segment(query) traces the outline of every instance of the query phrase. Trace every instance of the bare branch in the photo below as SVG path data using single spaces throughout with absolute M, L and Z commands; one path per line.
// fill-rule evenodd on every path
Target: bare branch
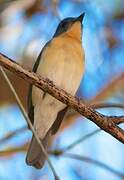
M 28 143 L 26 143 L 18 147 L 11 147 L 5 150 L 1 150 L 0 153 L 0 157 L 5 157 L 13 155 L 16 153 L 25 152 L 26 151 L 28 147 Z
M 70 153 L 66 153 L 62 154 L 62 157 L 70 158 L 73 159 L 88 162 L 86 163 L 91 163 L 107 170 L 123 179 L 124 179 L 124 173 L 122 173 L 107 165 L 97 160 L 93 159 L 92 158 L 80 155 L 78 155 Z
M 4 137 L 0 139 L 0 146 L 3 142 L 4 143 L 8 140 L 9 140 L 13 137 L 17 135 L 22 133 L 27 130 L 27 128 L 25 125 L 24 127 L 17 129 L 16 130 L 9 133 L 4 136 Z
M 82 100 L 76 97 L 74 97 L 68 93 L 61 89 L 57 87 L 53 84 L 53 82 L 48 79 L 42 78 L 34 73 L 32 72 L 30 72 L 21 67 L 21 66 L 5 56 L 5 55 L 0 54 L 0 65 L 1 65 L 6 68 L 10 71 L 14 73 L 20 77 L 24 79 L 28 82 L 34 85 L 39 88 L 48 93 L 60 101 L 66 104 L 77 111 L 82 115 L 84 116 L 93 122 L 106 132 L 110 134 L 121 142 L 124 143 L 124 132 L 121 128 L 117 126 L 113 120 L 112 115 L 111 117 L 103 115 L 102 114 L 97 112 L 93 109 L 90 107 L 84 104 Z M 120 117 L 115 117 L 118 118 Z
M 123 84 L 124 80 L 124 73 L 123 71 L 120 75 L 116 76 L 111 80 L 113 81 L 110 81 L 108 85 L 107 85 L 100 91 L 98 93 L 95 97 L 95 99 L 93 96 L 93 99 L 90 99 L 89 103 L 93 103 L 92 104 L 96 102 L 100 101 L 107 98 L 107 97 L 111 97 L 114 93 L 121 89 L 122 89 L 124 82 Z
M 124 116 L 118 116 L 120 117 L 113 116 L 108 117 L 117 125 L 122 124 L 120 123 L 124 123 Z
M 95 109 L 108 108 L 117 108 L 124 109 L 124 104 L 112 103 L 107 103 L 109 102 L 105 103 L 98 103 L 92 104 L 89 106 Z
M 73 124 L 77 118 L 81 116 L 80 114 L 73 109 L 69 108 L 69 109 L 65 116 L 64 120 L 60 129 L 60 131 L 61 131 L 66 128 L 67 128 Z M 98 102 L 93 104 L 89 103 L 88 104 L 89 106 L 94 109 L 109 108 L 117 108 L 124 109 L 124 104 L 112 103 L 108 103 L 108 102 L 106 103 Z M 87 102 L 84 103 L 87 104 Z
M 108 103 L 110 104 L 106 103 L 96 103 L 98 104 L 93 104 L 92 106 L 92 104 L 89 106 L 95 109 L 104 108 L 119 108 L 124 109 L 124 105 L 122 104 Z M 28 129 L 27 128 L 25 125 L 24 127 L 17 129 L 14 131 L 5 135 L 5 136 L 0 139 L 0 144 L 4 143 L 12 138 L 13 138 L 13 136 L 20 134 Z M 76 144 L 77 146 L 78 142 L 80 143 L 89 138 L 93 135 L 98 133 L 100 130 L 99 128 L 98 130 L 94 130 L 94 131 L 86 135 L 86 137 L 84 136 L 80 138 L 69 146 L 72 146 L 72 144 Z M 117 125 L 123 123 L 124 123 L 124 119 L 123 116 L 118 118 L 115 118 L 114 116 L 110 117 L 114 119 L 113 120 Z M 68 116 L 74 116 L 75 119 L 77 117 L 75 117 L 77 113 L 77 116 L 81 115 L 80 114 L 73 110 L 71 114 L 71 112 L 67 113 L 67 116 L 65 117 L 65 121 L 69 121 L 67 120 L 68 118 Z M 67 126 L 63 128 L 63 125 L 61 126 L 59 131 L 63 131 L 63 129 L 69 127 Z
M 39 144 L 40 147 L 44 154 L 51 169 L 53 173 L 56 180 L 60 179 L 59 178 L 58 175 L 57 175 L 55 170 L 52 164 L 50 159 L 49 158 L 47 153 L 44 147 L 37 134 L 35 131 L 35 130 L 28 116 L 26 111 L 23 106 L 23 105 L 20 100 L 20 99 L 15 90 L 13 86 L 7 76 L 5 72 L 1 66 L 0 65 L 0 69 L 2 73 L 2 74 L 6 81 L 9 86 L 9 87 L 15 98 L 17 102 L 24 117 L 29 126 L 32 131 L 32 132 L 36 139 L 38 144 Z
M 61 151 L 64 152 L 65 152 L 71 149 L 80 143 L 84 142 L 85 141 L 94 135 L 96 135 L 99 131 L 100 133 L 101 129 L 97 129 L 93 131 L 94 132 L 89 133 L 86 135 L 80 138 L 68 146 Z
M 124 178 L 124 173 L 122 173 L 107 165 L 99 161 L 86 156 L 79 155 L 70 153 L 65 153 L 62 151 L 59 152 L 58 150 L 58 154 L 56 150 L 52 150 L 54 151 L 50 151 L 49 154 L 52 155 L 57 156 L 55 157 L 59 156 L 67 158 L 71 158 L 73 159 L 82 161 L 93 164 L 99 167 L 103 168 L 108 171 L 122 178 L 123 180 Z M 28 144 L 29 143 L 26 143 L 18 147 L 12 147 L 2 151 L 0 151 L 0 157 L 5 157 L 14 155 L 16 153 L 25 152 L 27 150 Z

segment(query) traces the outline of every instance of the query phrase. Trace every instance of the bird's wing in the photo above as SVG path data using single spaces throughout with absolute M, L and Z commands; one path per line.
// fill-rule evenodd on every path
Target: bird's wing
M 56 119 L 52 126 L 51 131 L 52 134 L 55 134 L 58 130 L 66 113 L 68 109 L 68 107 L 65 107 L 63 110 L 59 111 Z
M 59 112 L 58 113 L 57 117 L 54 123 L 51 128 L 52 135 L 53 134 L 55 134 L 59 128 L 64 117 L 64 116 L 66 113 L 68 109 L 68 107 L 65 108 Z M 28 99 L 28 115 L 32 124 L 34 124 L 34 107 L 32 103 L 32 86 L 31 84 L 29 88 Z M 41 59 L 42 54 L 45 48 L 49 45 L 50 41 L 46 43 L 46 44 L 41 51 L 35 63 L 33 68 L 33 72 L 36 72 Z
M 29 90 L 28 93 L 29 91 L 28 96 L 28 115 L 32 124 L 34 123 L 34 108 L 32 102 L 32 85 L 29 86 Z M 33 67 L 33 70 L 31 71 L 36 72 L 41 59 L 42 54 L 44 50 L 48 45 L 50 42 L 51 41 L 47 42 L 46 44 L 41 51 Z

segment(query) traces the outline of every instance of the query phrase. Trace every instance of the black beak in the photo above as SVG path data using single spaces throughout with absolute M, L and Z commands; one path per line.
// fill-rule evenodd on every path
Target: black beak
M 77 20 L 75 21 L 80 21 L 82 24 L 83 19 L 85 15 L 85 13 L 83 13 L 75 19 Z

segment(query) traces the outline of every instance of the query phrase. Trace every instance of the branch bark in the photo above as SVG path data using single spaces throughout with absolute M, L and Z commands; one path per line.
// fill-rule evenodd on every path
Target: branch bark
M 18 76 L 22 78 L 28 82 L 34 85 L 39 88 L 48 93 L 60 101 L 64 103 L 74 109 L 82 115 L 87 118 L 93 122 L 102 129 L 106 132 L 110 134 L 121 142 L 124 143 L 124 130 L 117 126 L 118 122 L 124 122 L 124 116 L 106 116 L 100 113 L 99 113 L 92 108 L 84 104 L 84 102 L 80 99 L 71 95 L 58 87 L 55 86 L 53 82 L 46 78 L 46 79 L 42 77 L 42 78 L 34 73 L 29 71 L 25 69 L 15 62 L 9 58 L 4 55 L 0 53 L 0 65 L 4 67 L 10 71 L 14 73 Z

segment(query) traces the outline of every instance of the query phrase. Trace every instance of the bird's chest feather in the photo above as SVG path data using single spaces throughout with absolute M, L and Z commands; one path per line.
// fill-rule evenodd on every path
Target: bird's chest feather
M 41 57 L 41 60 L 39 65 L 37 71 L 38 74 L 44 77 L 46 77 L 53 81 L 56 85 L 62 88 L 68 92 L 72 94 L 75 94 L 80 83 L 81 77 L 82 79 L 83 69 L 83 52 L 81 43 L 80 43 L 76 41 L 71 38 L 55 38 L 48 46 L 44 51 Z

